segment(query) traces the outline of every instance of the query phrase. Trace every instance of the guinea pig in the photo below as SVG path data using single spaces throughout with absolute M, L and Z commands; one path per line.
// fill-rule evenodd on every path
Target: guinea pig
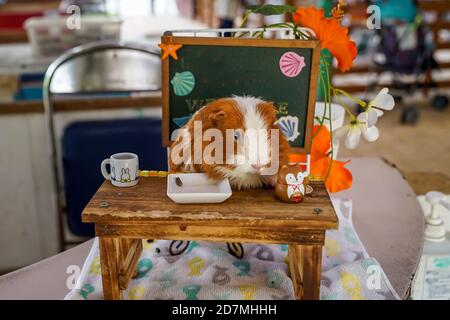
M 217 180 L 228 178 L 232 188 L 237 189 L 257 188 L 267 186 L 274 186 L 279 168 L 288 163 L 288 156 L 289 144 L 276 123 L 276 110 L 272 103 L 250 96 L 234 96 L 216 100 L 204 106 L 197 111 L 184 127 L 180 129 L 176 138 L 171 147 L 169 164 L 171 172 L 199 172 L 206 173 L 210 179 Z M 216 134 L 208 134 L 212 131 Z M 210 147 L 213 143 L 215 148 Z

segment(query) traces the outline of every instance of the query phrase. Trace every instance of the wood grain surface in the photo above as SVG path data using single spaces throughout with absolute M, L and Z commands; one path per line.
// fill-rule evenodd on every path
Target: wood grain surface
M 304 229 L 317 230 L 334 229 L 338 227 L 338 220 L 327 191 L 322 182 L 312 184 L 315 191 L 300 204 L 289 204 L 280 202 L 275 198 L 273 189 L 259 189 L 240 191 L 234 191 L 231 197 L 223 203 L 215 204 L 176 204 L 166 196 L 166 178 L 154 177 L 142 178 L 137 186 L 129 188 L 119 188 L 112 186 L 110 182 L 106 181 L 91 200 L 83 212 L 82 218 L 83 222 L 93 222 L 99 225 L 105 224 L 109 225 L 155 223 L 161 223 L 167 226 L 173 225 L 180 226 L 196 226 L 265 227 L 282 227 L 294 229 Z
M 140 180 L 138 185 L 128 188 L 113 187 L 109 181 L 105 181 L 83 212 L 82 217 L 83 222 L 94 222 L 96 234 L 100 240 L 100 251 L 104 299 L 122 299 L 122 290 L 126 289 L 131 278 L 136 273 L 136 265 L 142 250 L 142 239 L 197 240 L 229 242 L 284 243 L 289 244 L 289 266 L 296 297 L 300 299 L 319 299 L 322 250 L 325 239 L 325 230 L 338 228 L 338 219 L 323 182 L 310 183 L 314 190 L 301 204 L 282 203 L 275 198 L 274 189 L 258 189 L 239 191 L 234 191 L 231 197 L 223 203 L 215 204 L 176 204 L 166 196 L 167 178 L 157 177 L 147 177 Z

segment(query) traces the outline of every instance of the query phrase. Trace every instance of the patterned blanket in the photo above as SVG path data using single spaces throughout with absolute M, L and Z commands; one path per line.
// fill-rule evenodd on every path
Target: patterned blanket
M 243 257 L 239 260 L 227 244 L 198 241 L 182 242 L 174 242 L 166 240 L 144 241 L 144 249 L 138 264 L 137 276 L 131 280 L 128 288 L 124 293 L 124 299 L 214 299 L 218 300 L 239 299 L 249 300 L 260 299 L 269 300 L 294 299 L 294 293 L 288 269 L 287 258 L 287 245 L 243 244 Z M 327 231 L 323 255 L 321 287 L 321 299 L 399 299 L 377 261 L 367 254 L 353 227 L 351 211 L 352 207 L 351 201 L 346 199 L 333 199 L 333 203 L 340 220 L 340 228 L 334 231 Z M 103 298 L 98 243 L 96 239 L 83 267 L 75 289 L 68 294 L 65 299 L 79 299 L 94 300 Z

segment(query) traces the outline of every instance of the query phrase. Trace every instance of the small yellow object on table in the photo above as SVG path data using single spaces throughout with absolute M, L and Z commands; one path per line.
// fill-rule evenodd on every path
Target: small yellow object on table
M 195 240 L 226 242 L 269 243 L 288 244 L 289 269 L 297 299 L 320 299 L 321 260 L 326 230 L 338 228 L 338 219 L 323 182 L 312 182 L 313 192 L 300 204 L 281 203 L 275 197 L 273 189 L 259 189 L 234 191 L 231 197 L 223 203 L 209 204 L 178 204 L 170 200 L 166 195 L 167 173 L 156 171 L 141 171 L 139 184 L 129 188 L 115 188 L 108 180 L 103 184 L 91 200 L 83 212 L 81 221 L 95 224 L 96 234 L 99 238 L 104 299 L 122 299 L 121 291 L 126 289 L 130 280 L 136 272 L 137 265 L 142 249 L 142 239 Z

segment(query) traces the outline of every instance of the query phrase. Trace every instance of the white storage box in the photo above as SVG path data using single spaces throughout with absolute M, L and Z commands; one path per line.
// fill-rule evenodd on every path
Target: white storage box
M 25 22 L 25 26 L 31 46 L 33 57 L 51 57 L 59 55 L 66 50 L 81 44 L 93 41 L 104 40 L 119 40 L 122 21 L 117 18 L 97 16 L 82 16 L 80 22 L 80 28 L 68 28 L 68 22 L 69 16 L 57 16 L 53 17 L 34 17 L 29 19 Z

